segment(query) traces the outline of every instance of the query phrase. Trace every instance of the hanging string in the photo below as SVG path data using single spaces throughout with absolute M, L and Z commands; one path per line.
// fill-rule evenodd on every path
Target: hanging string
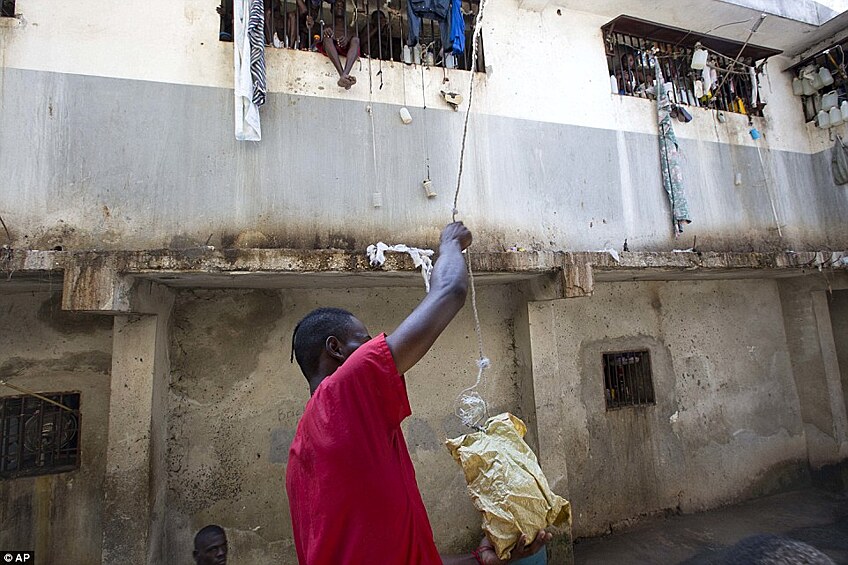
M 468 104 L 466 108 L 461 143 L 457 181 L 453 203 L 452 212 L 452 221 L 455 222 L 458 211 L 458 200 L 461 184 L 469 120 L 472 105 L 473 97 L 474 78 L 476 70 L 478 53 L 478 43 L 481 30 L 481 24 L 485 6 L 486 6 L 486 0 L 481 0 L 475 22 L 474 30 L 472 36 L 471 76 L 469 82 Z
M 478 357 L 477 362 L 478 372 L 474 385 L 463 390 L 457 397 L 455 403 L 455 414 L 464 425 L 481 431 L 481 426 L 488 417 L 488 407 L 486 402 L 476 390 L 483 381 L 484 372 L 490 365 L 490 360 L 485 356 L 483 347 L 482 332 L 476 298 L 476 290 L 471 261 L 470 253 L 466 252 L 466 260 L 469 277 L 473 317 L 478 348 Z M 469 120 L 473 97 L 474 74 L 477 66 L 478 44 L 481 28 L 481 24 L 486 0 L 481 0 L 472 37 L 471 77 L 469 83 L 469 95 L 464 122 L 459 160 L 459 167 L 452 211 L 452 221 L 456 222 L 458 200 L 461 184 Z
M 379 179 L 376 143 L 376 134 L 373 115 L 373 104 L 372 95 L 373 87 L 371 61 L 369 56 L 368 61 L 369 89 L 368 104 L 366 108 L 369 118 L 372 141 L 372 158 L 374 173 L 374 191 L 372 199 L 378 194 L 381 194 Z M 376 207 L 378 203 L 382 207 L 381 195 L 379 200 L 372 200 L 372 205 Z
M 477 362 L 478 372 L 474 385 L 463 390 L 457 397 L 455 404 L 455 415 L 467 426 L 479 430 L 481 429 L 481 425 L 488 417 L 488 407 L 486 402 L 476 390 L 483 380 L 483 373 L 490 365 L 490 360 L 484 355 L 483 348 L 482 333 L 476 299 L 476 291 L 471 263 L 470 254 L 466 252 L 466 257 L 471 291 L 472 307 L 479 356 Z
M 425 81 L 423 61 L 420 65 L 421 77 L 422 99 L 423 108 L 422 109 L 422 117 L 424 136 L 425 169 L 425 179 L 430 180 L 430 171 L 429 152 L 427 118 L 426 120 L 427 111 Z

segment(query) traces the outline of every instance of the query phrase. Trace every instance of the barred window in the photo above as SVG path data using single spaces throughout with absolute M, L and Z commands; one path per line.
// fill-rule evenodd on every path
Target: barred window
M 654 56 L 662 72 L 669 98 L 673 104 L 707 108 L 761 117 L 765 103 L 759 93 L 759 75 L 765 60 L 781 51 L 667 26 L 626 16 L 621 16 L 602 27 L 612 90 L 616 94 L 646 98 L 656 98 L 655 70 L 650 60 Z M 708 58 L 704 62 L 705 69 L 693 69 L 692 64 L 696 49 Z M 756 25 L 753 19 L 748 27 Z
M 655 400 L 650 359 L 650 352 L 645 350 L 603 353 L 602 358 L 606 404 L 607 410 L 615 409 L 627 406 L 650 405 L 655 404 Z
M 845 52 L 848 48 L 848 38 L 835 44 L 801 61 L 790 69 L 793 74 L 793 93 L 799 97 L 804 113 L 805 120 L 810 123 L 822 112 L 829 113 L 827 124 L 816 124 L 823 128 L 840 125 L 848 116 L 848 107 L 842 108 L 844 102 L 848 101 L 848 73 L 846 73 L 846 61 Z
M 44 393 L 41 398 L 29 395 L 0 398 L 0 478 L 9 478 L 65 472 L 79 468 L 80 407 L 80 392 L 75 392 L 61 393 Z
M 448 8 L 446 17 L 433 13 L 417 14 L 407 0 L 392 2 L 387 0 L 265 0 L 265 41 L 267 46 L 308 51 L 323 51 L 322 39 L 325 29 L 342 27 L 348 38 L 357 37 L 360 43 L 360 58 L 402 62 L 410 64 L 472 70 L 472 39 L 475 20 L 480 8 L 480 0 L 443 0 L 437 9 Z M 233 0 L 222 0 L 217 9 L 220 16 L 219 40 L 233 41 Z M 486 72 L 481 37 L 478 49 L 475 71 Z M 336 18 L 340 18 L 341 26 L 335 26 Z

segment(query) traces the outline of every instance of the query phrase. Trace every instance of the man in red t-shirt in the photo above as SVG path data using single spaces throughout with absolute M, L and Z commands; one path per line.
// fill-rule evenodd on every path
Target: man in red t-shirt
M 467 291 L 467 272 L 461 252 L 471 244 L 472 235 L 461 222 L 449 224 L 442 233 L 439 255 L 432 274 L 431 291 L 393 333 L 372 338 L 361 321 L 347 311 L 335 308 L 322 308 L 309 313 L 293 331 L 293 352 L 308 382 L 311 394 L 290 450 L 286 479 L 297 556 L 301 565 L 499 565 L 505 562 L 498 559 L 487 538 L 469 555 L 439 556 L 400 425 L 411 413 L 403 374 L 423 357 L 464 304 Z M 551 535 L 542 531 L 532 543 L 522 540 L 513 552 L 513 561 L 533 554 L 550 540 Z

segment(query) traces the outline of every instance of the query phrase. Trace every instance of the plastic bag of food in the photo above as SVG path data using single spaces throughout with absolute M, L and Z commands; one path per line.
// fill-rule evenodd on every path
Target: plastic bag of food
M 508 559 L 513 549 L 522 535 L 526 535 L 528 540 L 533 540 L 539 531 L 549 526 L 562 526 L 571 523 L 570 503 L 552 492 L 533 452 L 523 439 L 527 429 L 523 421 L 509 413 L 504 413 L 486 420 L 483 430 L 447 440 L 446 444 L 453 457 L 462 467 L 474 506 L 483 514 L 483 528 L 501 560 Z

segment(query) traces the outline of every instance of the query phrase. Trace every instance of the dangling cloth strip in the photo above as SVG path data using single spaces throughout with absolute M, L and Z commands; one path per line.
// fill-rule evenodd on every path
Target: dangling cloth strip
M 266 83 L 264 49 L 264 0 L 234 0 L 234 82 L 235 104 L 235 138 L 241 141 L 261 141 L 261 133 L 259 107 L 265 103 L 266 93 Z
M 369 245 L 366 251 L 372 267 L 382 266 L 385 262 L 385 252 L 390 251 L 403 253 L 407 253 L 413 261 L 415 268 L 421 268 L 421 272 L 425 285 L 426 292 L 429 293 L 430 287 L 430 279 L 433 267 L 432 258 L 434 251 L 429 249 L 421 249 L 400 244 L 389 246 L 382 242 L 375 244 Z
M 671 105 L 660 65 L 656 57 L 651 58 L 656 71 L 658 123 L 659 127 L 659 141 L 661 172 L 663 185 L 670 201 L 673 224 L 676 236 L 683 232 L 683 225 L 691 223 L 679 160 L 678 142 L 673 128 L 671 116 Z

